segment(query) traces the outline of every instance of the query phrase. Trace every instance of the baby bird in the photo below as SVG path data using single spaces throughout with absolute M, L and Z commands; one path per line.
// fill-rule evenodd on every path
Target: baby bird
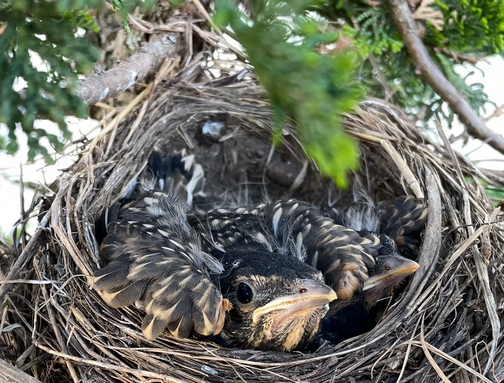
M 117 308 L 139 303 L 146 312 L 141 328 L 146 338 L 153 339 L 167 329 L 173 337 L 185 338 L 193 334 L 204 336 L 219 335 L 228 345 L 266 350 L 289 351 L 305 347 L 318 333 L 331 304 L 334 309 L 339 304 L 360 301 L 363 296 L 382 294 L 384 282 L 388 286 L 416 270 L 414 265 L 391 261 L 388 257 L 395 257 L 394 261 L 402 259 L 383 235 L 371 232 L 360 232 L 338 223 L 311 204 L 297 200 L 283 200 L 256 206 L 198 212 L 189 209 L 194 195 L 201 192 L 204 178 L 201 166 L 194 162 L 194 157 L 178 153 L 167 156 L 154 152 L 139 181 L 128 196 L 108 210 L 96 224 L 97 238 L 103 240 L 99 251 L 105 265 L 93 274 L 92 285 L 110 306 Z M 179 194 L 182 184 L 186 194 L 185 203 L 174 195 Z M 141 191 L 147 186 L 157 190 Z

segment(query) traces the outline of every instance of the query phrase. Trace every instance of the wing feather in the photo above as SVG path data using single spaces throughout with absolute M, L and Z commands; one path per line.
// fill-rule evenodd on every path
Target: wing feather
M 146 315 L 142 324 L 142 330 L 145 336 L 150 339 L 157 337 L 167 328 L 174 337 L 187 337 L 193 329 L 203 335 L 217 334 L 222 329 L 227 306 L 219 290 L 212 280 L 209 269 L 222 271 L 222 265 L 201 250 L 200 237 L 187 223 L 184 207 L 173 197 L 159 192 L 149 192 L 139 199 L 124 206 L 118 215 L 117 220 L 109 224 L 107 236 L 104 240 L 100 250 L 102 258 L 108 262 L 106 266 L 94 274 L 93 286 L 108 304 L 114 307 L 122 307 L 141 301 L 145 306 Z
M 340 299 L 349 299 L 357 292 L 368 277 L 368 270 L 373 267 L 381 246 L 379 237 L 373 234 L 361 235 L 354 230 L 337 224 L 311 204 L 292 199 L 284 200 L 269 204 L 263 204 L 249 208 L 241 208 L 228 210 L 218 209 L 205 214 L 194 214 L 189 216 L 189 222 L 207 239 L 204 243 L 210 252 L 213 246 L 222 249 L 244 246 L 251 248 L 256 245 L 267 250 L 290 254 L 322 271 L 328 284 L 332 286 Z

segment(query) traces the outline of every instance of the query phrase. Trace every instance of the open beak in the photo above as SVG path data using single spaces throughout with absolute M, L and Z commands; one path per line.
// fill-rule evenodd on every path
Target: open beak
M 298 282 L 295 288 L 295 292 L 290 295 L 281 296 L 276 298 L 267 304 L 258 308 L 253 312 L 252 317 L 253 323 L 257 323 L 265 314 L 276 311 L 281 312 L 277 320 L 287 319 L 293 316 L 297 316 L 310 311 L 323 307 L 337 298 L 336 294 L 332 288 L 321 281 L 317 281 L 306 279 Z
M 398 284 L 400 282 L 406 277 L 414 273 L 420 266 L 418 263 L 400 256 L 380 256 L 376 258 L 377 264 L 376 269 L 364 283 L 363 287 L 363 291 L 365 291 L 376 288 L 384 289 L 387 287 Z

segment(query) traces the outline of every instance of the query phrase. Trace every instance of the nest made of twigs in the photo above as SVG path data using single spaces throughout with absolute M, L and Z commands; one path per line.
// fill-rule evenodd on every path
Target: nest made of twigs
M 421 266 L 402 295 L 388 309 L 378 326 L 368 333 L 333 346 L 326 345 L 313 354 L 296 352 L 290 354 L 221 348 L 214 344 L 191 340 L 178 340 L 165 335 L 153 341 L 145 340 L 140 329 L 142 312 L 136 308 L 112 309 L 88 286 L 88 277 L 99 265 L 99 255 L 94 233 L 94 221 L 102 210 L 118 199 L 143 168 L 153 147 L 162 147 L 166 150 L 188 149 L 206 169 L 206 191 L 221 196 L 226 193 L 238 198 L 245 189 L 250 202 L 291 196 L 321 205 L 334 197 L 335 190 L 306 158 L 293 130 L 285 126 L 283 147 L 275 148 L 270 144 L 271 128 L 270 112 L 261 89 L 248 83 L 216 88 L 173 84 L 167 89 L 159 87 L 144 109 L 139 108 L 127 121 L 112 129 L 105 129 L 95 140 L 82 144 L 80 159 L 61 177 L 56 195 L 47 195 L 41 209 L 38 229 L 12 266 L 7 278 L 14 281 L 0 285 L 7 294 L 1 325 L 0 346 L 1 356 L 43 381 L 90 381 L 237 382 L 286 381 L 321 382 L 354 379 L 358 381 L 437 381 L 441 378 L 457 382 L 480 381 L 498 381 L 504 378 L 504 347 L 500 322 L 504 298 L 503 249 L 504 242 L 503 229 L 482 184 L 491 180 L 451 150 L 430 140 L 393 106 L 378 100 L 365 100 L 355 113 L 345 118 L 345 129 L 358 140 L 362 156 L 358 178 L 378 201 L 407 193 L 428 201 L 429 217 L 418 261 Z M 222 122 L 226 130 L 219 140 L 211 140 L 201 135 L 201 126 L 209 120 Z

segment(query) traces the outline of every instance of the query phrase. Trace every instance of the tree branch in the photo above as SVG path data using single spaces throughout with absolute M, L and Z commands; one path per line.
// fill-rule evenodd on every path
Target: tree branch
M 406 0 L 388 0 L 392 17 L 401 36 L 411 56 L 415 62 L 423 77 L 441 98 L 448 104 L 451 109 L 465 126 L 467 133 L 473 137 L 483 141 L 504 155 L 504 137 L 494 132 L 486 126 L 483 120 L 475 114 L 464 97 L 445 77 L 433 61 L 422 41 L 416 34 L 417 26 Z
M 77 95 L 83 99 L 88 104 L 94 104 L 105 99 L 116 97 L 133 85 L 151 73 L 158 69 L 165 59 L 171 57 L 176 57 L 178 53 L 178 43 L 179 38 L 177 34 L 167 34 L 160 39 L 152 41 L 143 46 L 139 51 L 113 68 L 101 74 L 93 74 L 78 83 Z

